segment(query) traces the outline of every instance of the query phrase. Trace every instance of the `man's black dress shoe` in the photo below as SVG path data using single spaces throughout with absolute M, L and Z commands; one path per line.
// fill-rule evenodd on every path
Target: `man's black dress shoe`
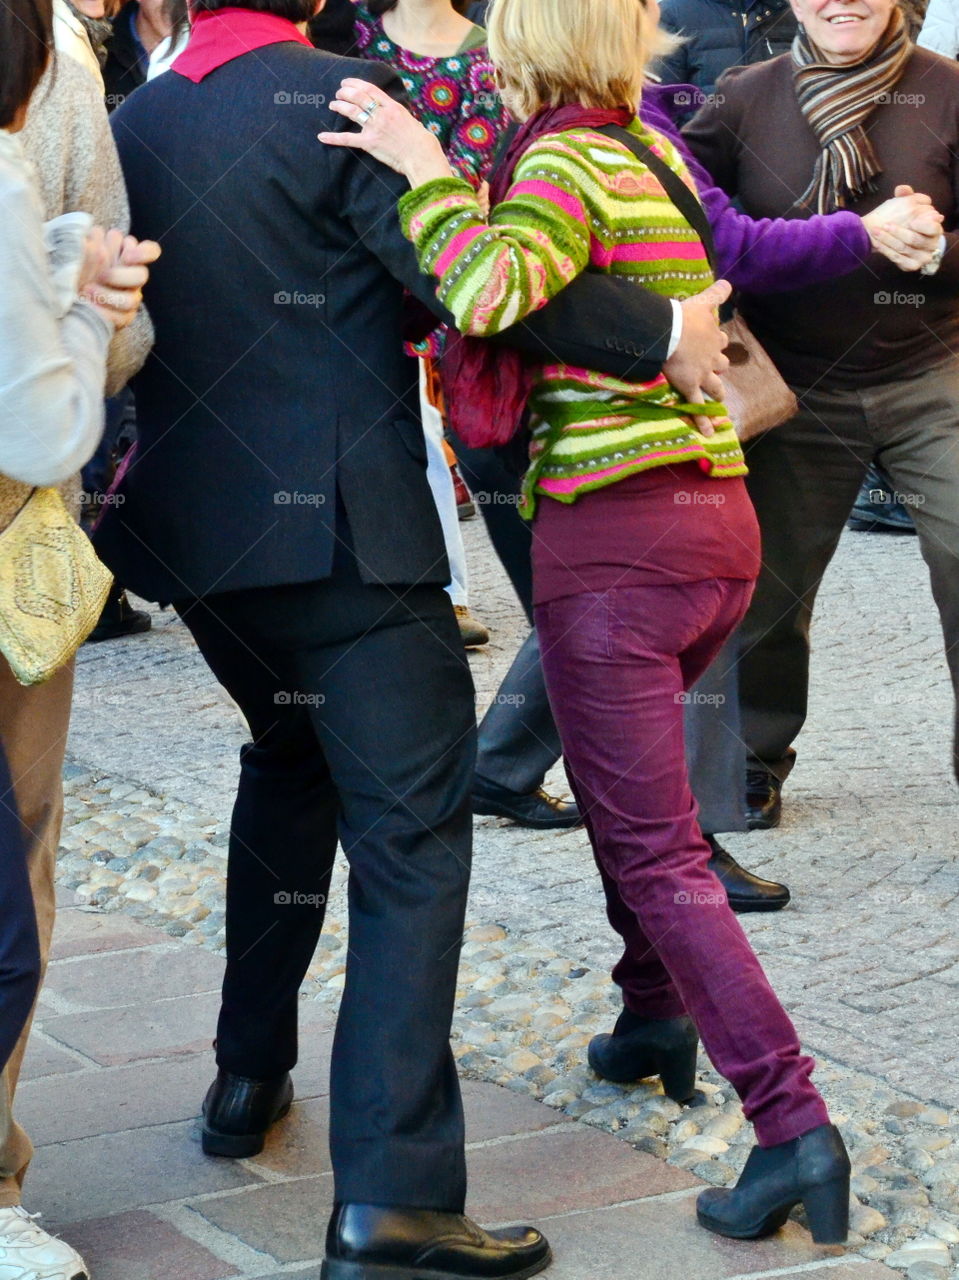
M 730 853 L 719 844 L 715 837 L 706 834 L 705 838 L 712 850 L 708 865 L 719 880 L 725 890 L 730 908 L 737 913 L 778 911 L 790 902 L 790 890 L 783 884 L 760 878 L 739 865 Z
M 337 1204 L 327 1230 L 326 1257 L 321 1272 L 321 1280 L 526 1280 L 544 1270 L 552 1260 L 550 1247 L 540 1232 L 531 1227 L 516 1227 L 487 1232 L 463 1215 L 429 1210 L 384 1207 L 362 1204 Z
M 778 827 L 781 819 L 781 796 L 782 782 L 767 770 L 761 767 L 752 767 L 747 770 L 746 801 L 746 811 L 747 825 L 750 830 L 765 830 Z
M 737 1239 L 758 1239 L 772 1234 L 784 1224 L 794 1206 L 802 1201 L 814 1242 L 821 1244 L 843 1244 L 848 1234 L 850 1161 L 838 1129 L 826 1123 L 793 1140 L 765 1149 L 754 1146 L 735 1188 L 708 1188 L 697 1198 L 697 1214 L 700 1224 L 714 1233 Z
M 202 1147 L 205 1154 L 235 1158 L 253 1157 L 262 1151 L 267 1133 L 271 1126 L 289 1112 L 294 1096 L 293 1086 L 289 1073 L 262 1080 L 251 1079 L 220 1070 L 205 1099 L 202 1111 Z
M 619 1083 L 629 1083 L 659 1075 L 666 1095 L 680 1103 L 688 1101 L 695 1092 L 698 1034 L 692 1019 L 687 1016 L 665 1019 L 647 1019 L 623 1009 L 612 1034 L 602 1034 L 593 1038 L 588 1047 L 588 1061 L 591 1068 L 604 1079 Z
M 582 816 L 575 802 L 561 800 L 548 794 L 541 788 L 528 794 L 516 793 L 486 782 L 477 781 L 474 785 L 472 801 L 472 810 L 475 815 L 505 817 L 524 827 L 543 830 L 572 828 L 582 825 Z

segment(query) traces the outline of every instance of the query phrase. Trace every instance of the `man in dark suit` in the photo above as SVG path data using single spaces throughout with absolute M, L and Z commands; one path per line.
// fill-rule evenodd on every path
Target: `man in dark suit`
M 393 1267 L 446 1278 L 532 1275 L 548 1263 L 549 1248 L 536 1230 L 483 1233 L 463 1217 L 465 1170 L 462 1108 L 449 1037 L 469 871 L 475 727 L 471 682 L 445 587 L 449 571 L 426 475 L 415 366 L 401 351 L 404 283 L 436 309 L 434 284 L 421 278 L 395 212 L 403 181 L 355 151 L 320 147 L 317 131 L 347 125 L 325 107 L 355 65 L 305 47 L 293 22 L 310 18 L 315 0 L 274 0 L 268 16 L 200 0 L 191 42 L 176 69 L 141 88 L 113 117 L 137 235 L 160 239 L 165 250 L 149 291 L 157 345 L 136 384 L 139 449 L 100 531 L 98 549 L 113 569 L 146 598 L 172 600 L 217 678 L 239 703 L 250 725 L 231 830 L 227 900 L 227 965 L 217 1037 L 218 1075 L 204 1103 L 203 1144 L 210 1154 L 244 1156 L 260 1150 L 268 1127 L 289 1109 L 297 1050 L 297 994 L 319 936 L 337 839 L 350 862 L 350 951 L 331 1067 L 331 1143 L 336 1205 L 328 1234 L 325 1278 L 357 1280 Z M 671 311 L 664 301 L 620 282 L 596 278 L 569 289 L 511 340 L 577 363 L 647 377 L 662 364 L 670 333 Z M 700 330 L 703 381 L 722 363 L 719 338 Z M 360 73 L 392 90 L 398 82 L 387 68 L 364 62 Z

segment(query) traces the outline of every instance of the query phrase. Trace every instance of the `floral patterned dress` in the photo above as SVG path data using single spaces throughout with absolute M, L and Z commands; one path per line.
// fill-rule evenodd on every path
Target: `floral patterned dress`
M 419 120 L 439 138 L 452 168 L 476 188 L 485 180 L 491 167 L 498 142 L 508 124 L 508 116 L 497 91 L 485 41 L 485 31 L 477 25 L 455 55 L 443 57 L 420 56 L 399 46 L 386 34 L 380 17 L 372 15 L 361 0 L 354 0 L 357 9 L 355 29 L 360 57 L 387 63 L 399 73 L 410 100 L 410 107 Z

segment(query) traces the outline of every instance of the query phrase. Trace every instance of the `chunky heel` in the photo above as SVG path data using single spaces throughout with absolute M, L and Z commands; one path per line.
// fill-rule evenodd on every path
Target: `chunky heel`
M 826 1123 L 796 1138 L 769 1148 L 754 1147 L 735 1188 L 708 1188 L 696 1199 L 699 1223 L 715 1233 L 737 1239 L 760 1239 L 773 1233 L 785 1223 L 793 1207 L 802 1202 L 813 1239 L 820 1244 L 841 1244 L 848 1238 L 850 1163 L 842 1138 L 835 1126 Z
M 809 1189 L 803 1193 L 802 1200 L 812 1238 L 818 1244 L 842 1244 L 847 1240 L 849 1225 L 850 1179 L 847 1175 Z
M 697 1046 L 695 1042 L 691 1048 L 682 1053 L 676 1053 L 662 1056 L 659 1073 L 665 1094 L 678 1103 L 685 1103 L 694 1096 L 696 1085 L 697 1055 Z
M 624 1009 L 612 1034 L 604 1034 L 594 1037 L 588 1047 L 588 1063 L 601 1078 L 618 1083 L 629 1083 L 659 1075 L 667 1095 L 679 1103 L 686 1102 L 694 1095 L 698 1046 L 698 1034 L 692 1020 L 687 1016 L 662 1020 L 641 1018 Z

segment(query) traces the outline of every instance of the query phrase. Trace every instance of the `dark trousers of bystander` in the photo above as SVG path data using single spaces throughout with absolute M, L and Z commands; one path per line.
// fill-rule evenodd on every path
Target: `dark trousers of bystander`
M 875 456 L 891 476 L 897 494 L 913 515 L 941 621 L 948 667 L 959 706 L 959 361 L 951 357 L 946 362 L 907 379 L 854 389 L 830 388 L 825 380 L 813 390 L 800 392 L 801 411 L 786 425 L 757 439 L 746 451 L 750 472 L 746 482 L 762 531 L 763 563 L 753 601 L 739 632 L 741 707 L 744 739 L 753 759 L 783 781 L 796 758 L 793 744 L 807 717 L 811 620 L 818 588 L 837 546 L 869 463 Z M 959 779 L 959 746 L 954 752 L 954 766 Z
M 476 753 L 472 682 L 449 601 L 441 586 L 395 588 L 361 583 L 352 554 L 339 552 L 332 579 L 312 583 L 240 591 L 176 603 L 215 676 L 240 705 L 254 739 L 241 752 L 241 775 L 231 829 L 227 894 L 227 964 L 217 1038 L 217 1061 L 222 1069 L 260 1079 L 283 1073 L 297 1061 L 297 995 L 320 934 L 338 838 L 349 864 L 349 955 L 331 1065 L 331 1144 L 336 1200 L 462 1212 L 465 1193 L 463 1114 L 449 1040 L 471 857 L 470 791 Z

